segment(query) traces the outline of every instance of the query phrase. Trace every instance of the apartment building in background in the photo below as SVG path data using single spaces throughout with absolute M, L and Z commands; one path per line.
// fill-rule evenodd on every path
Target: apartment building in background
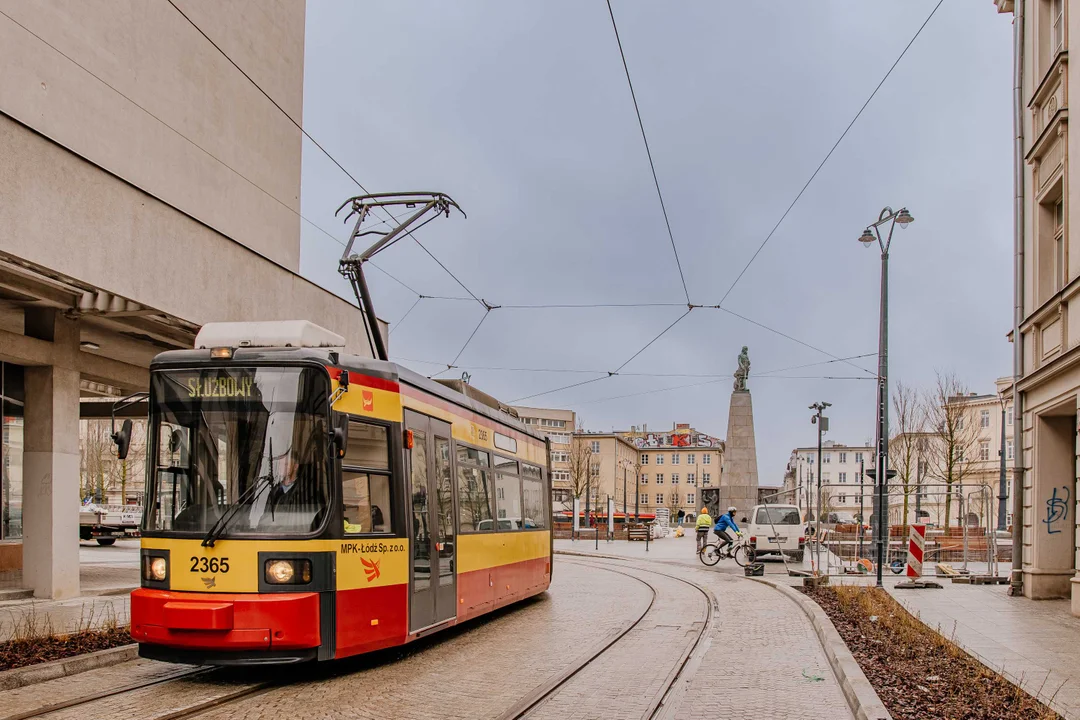
M 869 478 L 863 478 L 863 471 L 874 466 L 874 447 L 866 445 L 851 446 L 828 440 L 822 443 L 821 458 L 821 486 L 820 491 L 823 517 L 828 513 L 837 513 L 857 519 L 862 515 L 869 517 L 871 510 L 873 483 Z M 796 504 L 808 519 L 814 517 L 818 506 L 818 449 L 816 445 L 812 446 L 795 448 L 790 455 L 781 492 L 771 503 Z
M 670 431 L 650 432 L 645 425 L 616 433 L 633 445 L 637 452 L 638 481 L 637 485 L 638 503 L 642 513 L 654 513 L 659 508 L 669 508 L 673 522 L 680 510 L 694 518 L 704 503 L 703 490 L 719 491 L 719 500 L 713 501 L 726 508 L 722 474 L 724 455 L 724 440 L 701 432 L 686 423 L 676 423 Z M 738 508 L 742 512 L 748 512 L 750 508 Z
M 971 527 L 996 528 L 1000 492 L 1000 451 L 1004 448 L 1008 481 L 1014 457 L 1012 403 L 1003 396 L 1009 385 L 1009 379 L 999 379 L 996 394 L 968 393 L 947 398 L 946 407 L 908 434 L 893 434 L 889 450 L 889 469 L 896 474 L 889 482 L 889 524 L 923 522 L 935 526 L 961 526 L 964 517 Z M 823 442 L 821 457 L 821 491 L 823 512 L 870 520 L 873 506 L 874 480 L 867 475 L 860 487 L 861 472 L 876 467 L 875 450 L 872 445 L 848 446 L 829 440 Z M 812 516 L 817 506 L 817 446 L 795 448 L 789 457 L 782 494 L 777 501 L 796 504 Z M 936 422 L 951 426 L 952 430 L 925 426 Z M 1006 435 L 1004 446 L 1000 435 L 1003 421 Z M 1011 513 L 1007 512 L 1007 524 L 1011 522 Z M 946 502 L 951 492 L 952 503 Z
M 570 455 L 573 436 L 576 429 L 576 414 L 573 410 L 536 408 L 520 406 L 512 408 L 518 413 L 520 419 L 533 430 L 548 437 L 551 441 L 552 506 L 556 512 L 568 506 L 572 492 L 570 473 Z
M 573 442 L 579 446 L 576 451 L 588 469 L 589 505 L 602 513 L 606 511 L 608 497 L 614 500 L 616 513 L 621 513 L 625 510 L 632 518 L 635 512 L 642 513 L 644 509 L 640 501 L 635 505 L 638 452 L 634 444 L 620 434 L 584 431 L 575 434 Z M 572 497 L 568 497 L 558 509 L 572 509 Z M 584 509 L 584 494 L 582 494 L 582 509 Z M 575 463 L 571 462 L 572 473 Z

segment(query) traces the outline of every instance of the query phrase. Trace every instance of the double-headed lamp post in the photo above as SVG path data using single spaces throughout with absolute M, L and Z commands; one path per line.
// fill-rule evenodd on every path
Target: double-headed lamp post
M 877 516 L 874 523 L 877 536 L 877 585 L 882 586 L 882 570 L 887 554 L 884 549 L 888 542 L 887 518 L 888 480 L 888 404 L 889 400 L 888 381 L 888 263 L 890 246 L 896 224 L 904 228 L 915 220 L 906 208 L 895 211 L 886 206 L 881 212 L 877 221 L 866 228 L 858 240 L 868 249 L 876 241 L 881 252 L 879 339 L 878 388 L 876 414 L 876 451 Z M 888 224 L 887 236 L 882 238 L 881 227 Z

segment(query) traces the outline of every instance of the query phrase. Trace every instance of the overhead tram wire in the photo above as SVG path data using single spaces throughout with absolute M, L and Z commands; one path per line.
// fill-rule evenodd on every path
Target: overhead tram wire
M 682 320 L 689 315 L 694 306 L 691 306 L 674 321 L 636 352 L 632 356 L 613 371 L 605 371 L 605 374 L 599 377 L 527 396 L 511 402 L 516 403 L 524 400 L 551 394 L 576 387 L 588 384 L 612 377 L 617 376 L 622 369 L 654 343 L 669 331 Z
M 727 290 L 721 299 L 719 305 L 723 304 L 752 264 L 817 176 L 886 81 L 903 58 L 945 0 L 939 0 L 903 50 L 888 70 L 812 174 L 762 242 Z
M 340 245 L 344 246 L 343 242 L 324 229 L 319 225 L 295 210 L 213 154 L 130 98 L 119 90 L 67 55 L 46 40 L 23 25 L 6 13 L 0 11 L 0 13 L 45 44 L 118 94 L 168 128 L 186 141 L 254 187 L 291 212 L 307 222 Z M 185 20 L 190 24 L 231 64 L 284 115 L 325 155 L 358 187 L 366 193 L 370 191 L 335 158 L 287 112 L 219 46 L 171 0 L 168 1 Z M 631 91 L 635 106 L 635 110 L 639 120 L 639 127 L 642 132 L 653 173 L 654 179 L 666 221 L 667 217 L 666 206 L 663 205 L 663 200 L 651 155 L 651 151 L 647 145 L 647 140 L 638 110 L 636 96 L 633 91 L 632 84 L 618 32 L 609 3 L 609 10 L 620 49 L 620 53 Z M 485 307 L 485 318 L 488 311 L 501 307 L 489 304 L 474 293 L 443 263 L 409 231 L 405 232 L 448 274 L 468 293 L 472 301 L 476 301 Z M 465 298 L 451 298 L 443 296 L 430 296 L 419 292 L 379 266 L 371 263 L 372 267 L 378 270 L 422 299 L 465 300 Z M 813 349 L 830 357 L 837 357 L 820 349 L 796 339 L 736 313 L 730 313 L 739 318 Z M 658 303 L 646 303 L 642 304 L 596 304 L 597 307 L 633 307 L 662 306 Z M 681 280 L 683 281 L 684 293 L 688 297 L 685 281 L 672 235 L 668 226 L 669 234 L 679 267 Z M 621 366 L 620 369 L 642 352 L 683 318 L 685 314 L 663 332 Z M 698 306 L 687 303 L 690 310 L 696 307 L 716 308 L 731 312 L 718 306 Z M 942 3 L 940 1 L 931 14 L 923 24 L 923 28 Z M 395 217 L 384 208 L 382 209 L 391 222 Z M 534 309 L 546 309 L 545 305 L 537 305 Z M 389 221 L 379 221 L 379 224 L 389 225 Z M 871 372 L 862 368 L 858 368 L 864 372 Z M 915 38 L 913 37 L 908 47 L 913 43 Z M 515 309 L 528 309 L 523 306 Z M 671 306 L 680 305 L 671 302 Z M 479 326 L 473 332 L 474 337 Z M 515 306 L 507 306 L 508 309 Z
M 610 0 L 607 0 L 607 6 L 625 74 L 630 91 L 636 116 L 643 141 L 667 231 L 675 258 L 687 305 L 691 303 L 685 278 L 670 223 L 669 217 L 661 190 L 655 166 L 632 81 L 623 47 L 614 15 Z
M 245 71 L 197 24 L 175 4 L 174 0 L 167 0 L 171 6 L 268 100 L 284 115 L 329 159 L 358 187 L 366 194 L 370 194 L 366 187 L 354 176 L 333 156 L 294 118 Z M 419 242 L 410 230 L 406 230 L 404 234 L 413 239 L 428 255 L 478 302 L 486 306 L 485 302 L 476 297 L 438 258 Z M 397 219 L 384 208 L 380 209 L 392 220 Z

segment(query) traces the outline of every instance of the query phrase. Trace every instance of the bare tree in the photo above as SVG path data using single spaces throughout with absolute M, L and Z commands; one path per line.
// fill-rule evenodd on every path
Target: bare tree
M 919 449 L 924 440 L 922 436 L 926 417 L 918 393 L 911 387 L 898 382 L 892 397 L 893 411 L 893 435 L 889 442 L 889 465 L 896 473 L 897 484 L 903 494 L 903 513 L 901 517 L 905 537 L 911 494 L 916 488 L 920 455 Z
M 950 528 L 953 487 L 960 484 L 969 473 L 975 460 L 978 431 L 977 425 L 968 418 L 967 387 L 952 373 L 939 373 L 935 387 L 926 398 L 926 410 L 927 428 L 933 439 L 928 448 L 928 458 L 931 466 L 946 486 L 944 526 Z
M 572 509 L 572 499 L 582 499 L 592 483 L 592 475 L 593 455 L 591 447 L 591 442 L 585 434 L 580 421 L 573 437 L 568 457 L 570 481 L 571 503 L 568 509 Z

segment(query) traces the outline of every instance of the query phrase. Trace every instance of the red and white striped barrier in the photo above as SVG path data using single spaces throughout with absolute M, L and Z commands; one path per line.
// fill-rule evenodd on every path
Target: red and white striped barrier
M 910 526 L 909 544 L 907 557 L 906 576 L 910 578 L 921 578 L 925 544 L 925 536 L 926 526 L 922 524 L 914 524 Z

